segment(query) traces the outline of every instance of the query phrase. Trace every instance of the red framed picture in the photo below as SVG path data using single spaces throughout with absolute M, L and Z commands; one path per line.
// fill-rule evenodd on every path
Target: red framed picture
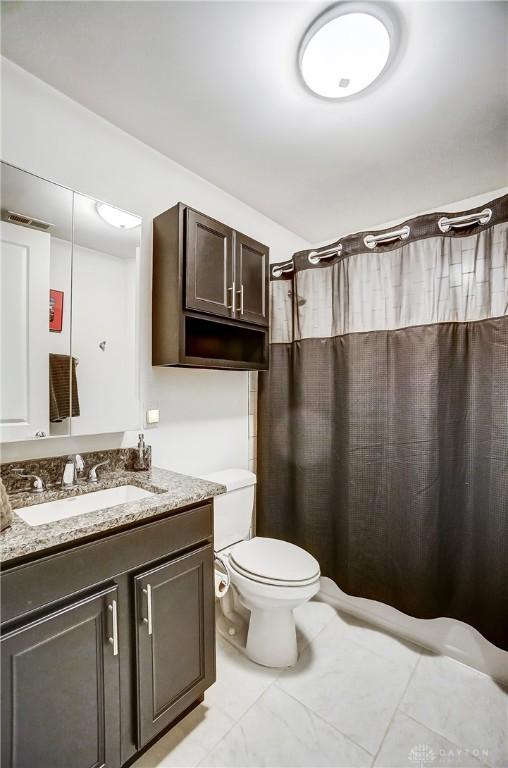
M 52 289 L 50 289 L 49 306 L 49 330 L 53 332 L 62 332 L 63 314 L 63 310 L 64 292 Z

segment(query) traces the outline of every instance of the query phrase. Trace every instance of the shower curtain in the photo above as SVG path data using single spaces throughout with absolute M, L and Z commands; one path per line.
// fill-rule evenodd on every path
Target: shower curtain
M 270 370 L 261 374 L 259 384 L 257 534 L 284 539 L 305 548 L 319 560 L 323 574 L 333 579 L 346 594 L 382 601 L 416 618 L 454 617 L 475 627 L 491 642 L 508 651 L 508 194 L 484 206 L 459 214 L 433 213 L 404 222 L 394 235 L 384 232 L 354 234 L 334 243 L 335 255 L 312 265 L 308 251 L 295 253 L 292 270 L 272 277 Z M 476 215 L 468 225 L 449 221 L 470 213 Z

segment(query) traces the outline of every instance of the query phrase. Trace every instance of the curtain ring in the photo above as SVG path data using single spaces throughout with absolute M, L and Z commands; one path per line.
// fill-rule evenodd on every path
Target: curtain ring
M 410 234 L 410 227 L 406 225 L 399 229 L 388 232 L 382 233 L 376 235 L 370 234 L 364 237 L 364 245 L 370 249 L 374 248 L 378 245 L 393 242 L 397 240 L 406 240 Z
M 441 217 L 438 222 L 438 226 L 441 232 L 446 233 L 455 227 L 459 228 L 478 224 L 483 225 L 489 223 L 492 217 L 492 210 L 486 207 L 483 211 L 473 214 L 464 215 L 450 218 L 446 216 Z
M 342 245 L 340 242 L 338 245 L 328 248 L 322 251 L 316 251 L 316 250 L 309 252 L 308 257 L 308 261 L 313 265 L 319 264 L 322 259 L 330 258 L 335 255 L 339 256 L 342 252 Z

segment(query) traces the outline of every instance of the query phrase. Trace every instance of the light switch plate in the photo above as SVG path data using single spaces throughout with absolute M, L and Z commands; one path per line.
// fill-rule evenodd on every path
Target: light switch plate
M 151 425 L 159 423 L 159 409 L 148 409 L 146 413 L 146 423 L 147 425 Z

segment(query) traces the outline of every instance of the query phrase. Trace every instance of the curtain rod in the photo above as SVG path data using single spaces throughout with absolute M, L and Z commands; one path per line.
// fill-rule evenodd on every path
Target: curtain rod
M 442 216 L 437 222 L 439 230 L 443 233 L 447 233 L 456 228 L 458 229 L 476 224 L 484 225 L 490 222 L 492 215 L 492 211 L 489 207 L 477 213 L 454 216 L 456 217 Z M 362 239 L 367 248 L 372 249 L 379 245 L 385 244 L 399 240 L 407 240 L 412 230 L 408 224 L 400 228 L 386 232 L 366 234 Z M 322 260 L 341 255 L 343 249 L 342 242 L 322 249 L 309 251 L 307 258 L 310 264 L 315 265 L 319 264 Z M 273 277 L 279 277 L 283 274 L 293 272 L 295 267 L 294 261 L 291 259 L 286 262 L 274 265 L 271 271 Z
M 444 233 L 448 232 L 452 228 L 458 228 L 478 223 L 483 225 L 489 223 L 492 217 L 492 210 L 486 207 L 482 212 L 474 214 L 463 215 L 451 218 L 445 216 L 439 219 L 438 224 L 439 229 Z

